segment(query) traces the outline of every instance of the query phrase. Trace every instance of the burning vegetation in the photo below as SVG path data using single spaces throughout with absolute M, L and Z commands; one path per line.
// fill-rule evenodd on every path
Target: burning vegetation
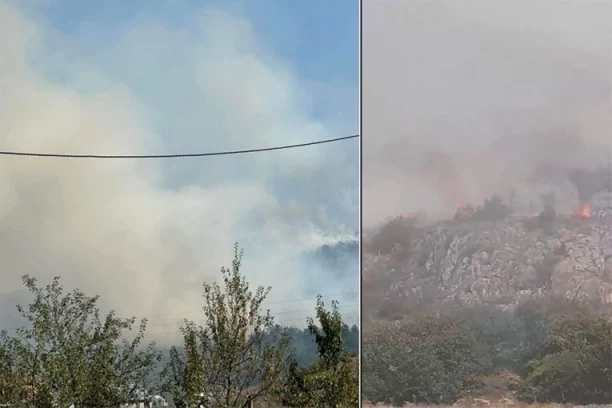
M 473 206 L 468 204 L 463 204 L 465 205 L 460 205 L 457 209 L 454 217 L 455 221 L 463 221 L 468 220 L 472 218 L 476 211 L 474 207 Z
M 604 209 L 612 209 L 612 165 L 607 168 L 600 167 L 595 169 L 580 168 L 568 172 L 568 177 L 575 189 L 580 203 L 572 212 L 573 216 L 579 219 L 586 220 L 593 218 L 597 211 Z M 490 221 L 503 219 L 513 212 L 510 204 L 506 205 L 499 196 L 493 196 L 480 206 L 473 206 L 461 200 L 454 201 L 458 204 L 454 220 L 460 222 L 472 220 Z M 544 211 L 548 213 L 555 212 L 556 203 L 557 199 L 552 191 L 542 196 Z M 460 197 L 456 183 L 452 182 L 450 190 L 455 198 Z
M 579 218 L 584 219 L 588 219 L 592 218 L 592 212 L 593 214 L 592 205 L 589 203 L 584 203 L 578 207 L 574 212 L 574 215 Z
M 569 177 L 575 188 L 581 204 L 574 212 L 575 216 L 582 219 L 590 219 L 593 215 L 593 199 L 598 193 L 606 191 L 612 194 L 612 170 L 609 165 L 607 169 L 601 167 L 594 169 L 576 169 L 570 172 Z

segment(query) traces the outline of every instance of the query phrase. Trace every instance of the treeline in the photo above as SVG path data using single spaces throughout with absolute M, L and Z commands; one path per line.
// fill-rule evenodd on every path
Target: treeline
M 270 338 L 275 338 L 282 331 L 290 338 L 290 353 L 300 367 L 309 367 L 316 363 L 317 359 L 319 358 L 317 344 L 314 337 L 308 328 L 300 329 L 296 327 L 286 327 L 276 326 L 270 330 L 271 335 Z M 355 325 L 350 326 L 343 324 L 341 331 L 341 337 L 345 350 L 352 355 L 358 355 L 359 345 L 359 328 Z
M 364 244 L 364 251 L 371 253 L 388 254 L 394 251 L 401 250 L 409 254 L 411 244 L 423 231 L 423 220 L 420 214 L 410 216 L 397 216 L 390 219 L 379 227 L 377 231 Z M 501 221 L 513 214 L 513 197 L 507 205 L 499 194 L 484 200 L 483 205 L 475 206 L 468 205 L 458 208 L 454 218 L 454 222 L 492 222 Z M 555 209 L 556 199 L 553 191 L 542 195 L 542 208 L 537 217 L 527 217 L 521 220 L 523 227 L 527 230 L 541 230 L 548 234 L 553 234 L 558 220 L 557 213 Z
M 486 394 L 487 378 L 503 379 L 503 389 L 523 402 L 549 402 L 583 404 L 607 404 L 612 398 L 612 325 L 609 314 L 600 312 L 603 308 L 584 303 L 549 298 L 520 303 L 513 312 L 485 309 L 464 309 L 433 316 L 424 316 L 403 322 L 383 323 L 371 331 L 364 333 L 362 341 L 363 398 L 374 403 L 402 404 L 408 402 L 431 404 L 450 404 L 467 395 Z
M 281 327 L 274 323 L 274 317 L 262 308 L 270 289 L 261 287 L 252 290 L 241 273 L 242 251 L 236 246 L 231 268 L 221 268 L 222 285 L 203 283 L 205 325 L 201 326 L 185 319 L 181 329 L 183 344 L 172 347 L 162 362 L 162 353 L 154 343 L 144 344 L 147 321 L 119 317 L 113 312 L 103 315 L 97 305 L 98 296 L 89 297 L 78 289 L 65 294 L 59 278 L 40 288 L 36 279 L 27 275 L 23 277 L 23 283 L 35 298 L 29 306 L 17 308 L 28 323 L 11 334 L 4 331 L 0 334 L 0 406 L 58 407 L 114 407 L 141 402 L 155 404 L 156 395 L 164 395 L 175 407 L 242 407 L 263 400 L 294 407 L 319 406 L 325 407 L 358 406 L 357 327 L 350 328 L 343 322 L 336 301 L 327 309 L 320 296 L 315 307 L 316 319 L 308 318 L 306 330 Z

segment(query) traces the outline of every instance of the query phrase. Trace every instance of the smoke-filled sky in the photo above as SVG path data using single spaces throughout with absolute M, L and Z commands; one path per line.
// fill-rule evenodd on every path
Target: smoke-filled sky
M 144 2 L 55 0 L 0 1 L 0 150 L 102 154 L 163 154 L 255 148 L 319 140 L 358 133 L 358 6 L 354 1 L 292 3 L 275 1 L 241 2 L 157 0 Z M 69 290 L 77 286 L 90 294 L 100 294 L 102 303 L 128 315 L 151 316 L 151 332 L 177 331 L 171 316 L 198 318 L 184 313 L 197 311 L 201 305 L 201 283 L 217 279 L 220 267 L 231 265 L 233 243 L 238 240 L 245 250 L 243 271 L 252 285 L 273 286 L 270 302 L 280 324 L 298 324 L 314 312 L 316 292 L 341 300 L 341 310 L 356 320 L 357 261 L 344 263 L 345 271 L 328 270 L 312 255 L 320 246 L 354 239 L 358 226 L 358 143 L 356 139 L 339 143 L 270 153 L 161 161 L 69 160 L 16 157 L 0 157 L 0 231 L 2 235 L 0 291 L 7 294 L 21 288 L 20 276 L 28 272 L 44 283 L 59 274 Z
M 542 191 L 554 189 L 568 208 L 577 205 L 578 199 L 567 174 L 573 168 L 605 164 L 612 135 L 610 118 L 612 75 L 612 0 L 578 0 L 574 1 L 540 0 L 489 1 L 473 0 L 364 1 L 362 34 L 363 216 L 364 226 L 374 225 L 391 216 L 425 210 L 432 215 L 451 214 L 460 204 L 479 204 L 492 193 L 505 194 L 512 188 L 521 201 L 538 200 Z

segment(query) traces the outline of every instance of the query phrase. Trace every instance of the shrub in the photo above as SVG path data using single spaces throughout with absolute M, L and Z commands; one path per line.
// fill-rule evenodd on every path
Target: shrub
M 509 207 L 504 204 L 502 198 L 496 195 L 495 195 L 489 199 L 485 200 L 484 204 L 475 211 L 471 218 L 478 221 L 499 221 L 504 219 L 512 213 Z
M 380 229 L 376 232 L 367 245 L 367 251 L 375 253 L 386 254 L 390 253 L 398 246 L 402 247 L 410 244 L 417 230 L 417 217 L 411 217 L 397 216 L 380 227 Z
M 526 401 L 554 402 L 580 404 L 606 404 L 612 399 L 610 357 L 612 353 L 612 324 L 608 318 L 588 314 L 581 310 L 568 314 L 559 314 L 550 316 L 546 319 L 547 333 L 546 340 L 542 345 L 539 356 L 531 362 L 524 382 L 518 393 L 519 397 Z
M 380 328 L 364 337 L 362 342 L 363 352 L 362 356 L 363 392 L 364 398 L 373 403 L 385 403 L 399 405 L 409 402 L 434 404 L 451 403 L 459 399 L 462 393 L 478 387 L 477 376 L 483 373 L 487 358 L 478 341 L 476 331 L 464 320 L 441 319 L 427 318 L 415 324 L 390 325 Z
M 379 324 L 363 335 L 362 371 L 363 375 L 362 390 L 364 398 L 370 402 L 400 405 L 410 402 L 433 404 L 450 404 L 471 391 L 483 391 L 479 378 L 505 372 L 512 374 L 512 378 L 505 379 L 507 389 L 513 389 L 520 400 L 527 402 L 567 403 L 584 405 L 606 403 L 612 399 L 612 370 L 610 366 L 612 351 L 612 323 L 601 304 L 573 301 L 558 297 L 541 297 L 519 303 L 514 312 L 493 310 L 488 307 L 455 307 L 448 311 L 438 308 L 440 317 L 423 317 L 401 322 Z M 410 314 L 415 317 L 421 309 L 413 307 Z

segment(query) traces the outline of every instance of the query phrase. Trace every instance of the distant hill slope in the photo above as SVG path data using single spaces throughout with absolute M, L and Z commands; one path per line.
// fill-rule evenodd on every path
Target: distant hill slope
M 320 279 L 313 279 L 306 288 L 308 295 L 314 297 L 319 294 L 325 295 L 330 294 L 337 294 L 334 299 L 339 301 L 348 308 L 350 302 L 356 306 L 350 310 L 344 308 L 343 312 L 351 313 L 356 320 L 360 272 L 359 267 L 359 237 L 357 233 L 353 238 L 344 239 L 330 244 L 324 244 L 305 254 L 305 258 L 308 266 L 315 269 L 319 274 Z M 327 301 L 333 300 L 330 297 Z
M 352 270 L 347 270 L 347 268 L 351 267 L 358 263 L 359 259 L 359 245 L 358 236 L 353 240 L 344 240 L 331 245 L 322 245 L 313 252 L 314 259 L 323 266 L 332 270 L 337 270 L 340 275 L 353 272 Z
M 584 220 L 574 216 L 558 216 L 547 232 L 538 226 L 538 217 L 509 217 L 499 222 L 443 222 L 410 230 L 409 240 L 388 254 L 364 253 L 363 266 L 363 318 L 401 319 L 415 310 L 433 310 L 460 305 L 490 305 L 509 310 L 524 298 L 557 295 L 574 299 L 578 298 L 599 302 L 604 305 L 612 305 L 612 211 L 600 211 L 590 219 Z

